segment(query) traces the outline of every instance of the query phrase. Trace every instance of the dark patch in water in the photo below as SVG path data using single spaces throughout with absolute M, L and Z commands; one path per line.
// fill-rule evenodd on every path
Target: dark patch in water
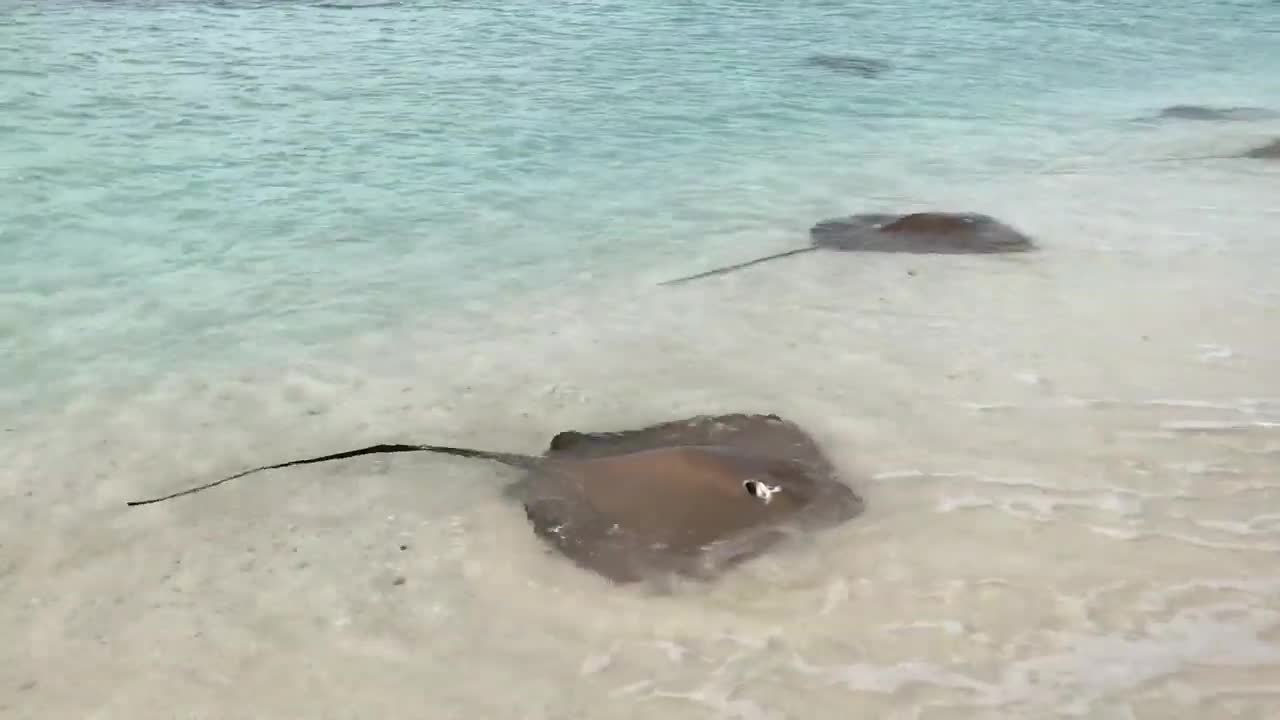
M 1268 143 L 1244 152 L 1241 157 L 1260 159 L 1280 159 L 1280 139 L 1275 139 Z
M 390 1 L 378 0 L 377 1 L 365 3 L 340 3 L 332 2 L 318 3 L 313 7 L 329 9 L 359 9 L 388 7 L 399 6 L 403 3 L 394 0 Z
M 875 77 L 889 70 L 890 66 L 887 62 L 875 59 L 849 55 L 837 55 L 815 54 L 806 59 L 806 64 L 814 66 L 857 75 L 868 78 Z
M 1206 121 L 1253 121 L 1280 118 L 1280 112 L 1266 108 L 1256 107 L 1217 107 L 1187 104 L 1170 106 L 1164 108 L 1156 115 L 1156 119 L 1172 119 Z

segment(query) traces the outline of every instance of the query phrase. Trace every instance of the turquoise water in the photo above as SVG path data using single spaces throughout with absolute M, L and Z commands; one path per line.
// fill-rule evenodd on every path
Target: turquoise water
M 971 183 L 1030 169 L 1133 130 L 1126 121 L 1173 103 L 1264 105 L 1280 99 L 1280 22 L 1274 2 L 967 3 L 932 0 L 908 3 L 764 2 L 411 2 L 356 9 L 325 8 L 302 2 L 5 2 L 0 10 L 0 375 L 49 399 L 61 389 L 116 383 L 209 361 L 243 366 L 320 348 L 356 333 L 452 313 L 461 305 L 559 285 L 568 294 L 586 280 L 645 283 L 740 257 L 754 230 L 802 235 L 817 218 L 912 197 L 919 181 Z M 884 59 L 892 69 L 873 79 L 807 65 L 816 52 Z

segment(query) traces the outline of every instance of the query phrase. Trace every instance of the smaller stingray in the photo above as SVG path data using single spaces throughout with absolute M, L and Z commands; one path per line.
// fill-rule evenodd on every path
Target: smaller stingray
M 790 534 L 816 531 L 848 521 L 863 512 L 863 499 L 839 479 L 818 445 L 799 427 L 774 415 L 730 414 L 694 417 L 628 431 L 587 433 L 568 431 L 557 434 L 542 457 L 445 446 L 386 444 L 250 469 L 210 483 L 157 498 L 130 502 L 130 506 L 149 504 L 204 490 L 253 472 L 379 453 L 433 452 L 494 461 L 525 470 L 522 477 L 506 487 L 505 495 L 522 503 L 535 535 L 578 565 L 620 584 L 676 575 L 706 580 L 770 549 Z
M 818 54 L 809 56 L 806 60 L 806 64 L 846 73 L 856 74 L 866 78 L 876 77 L 890 68 L 887 62 L 880 60 L 848 55 L 835 55 Z
M 1258 107 L 1214 107 L 1198 105 L 1174 105 L 1162 109 L 1154 119 L 1170 119 L 1208 121 L 1253 121 L 1280 118 L 1280 112 L 1266 108 Z M 1143 120 L 1148 120 L 1153 118 L 1139 118 Z
M 660 283 L 670 285 L 724 273 L 771 260 L 822 249 L 850 252 L 918 253 L 927 254 L 980 254 L 1026 252 L 1035 249 L 1035 244 L 1028 236 L 987 215 L 976 213 L 923 212 L 902 215 L 869 213 L 822 221 L 813 226 L 810 231 L 811 245 Z

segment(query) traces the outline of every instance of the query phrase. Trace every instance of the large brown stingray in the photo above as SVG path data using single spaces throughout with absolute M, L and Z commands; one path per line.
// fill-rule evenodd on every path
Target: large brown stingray
M 587 433 L 568 431 L 557 434 L 542 457 L 433 445 L 383 444 L 329 455 L 254 468 L 217 481 L 161 497 L 128 503 L 133 507 L 189 494 L 262 470 L 348 458 L 366 454 L 426 451 L 485 459 L 524 469 L 524 475 L 506 488 L 506 495 L 521 502 L 535 534 L 580 566 L 622 584 L 673 574 L 707 581 L 746 560 L 766 552 L 791 533 L 812 532 L 843 523 L 862 513 L 863 499 L 842 481 L 815 442 L 800 427 L 775 415 L 729 414 L 698 416 L 628 431 Z
M 822 221 L 813 226 L 810 231 L 811 245 L 660 283 L 670 285 L 728 272 L 771 260 L 822 249 L 850 252 L 920 253 L 931 254 L 978 254 L 1024 252 L 1035 249 L 1035 244 L 1028 236 L 988 215 L 977 213 L 943 212 L 921 212 L 906 214 L 867 213 Z

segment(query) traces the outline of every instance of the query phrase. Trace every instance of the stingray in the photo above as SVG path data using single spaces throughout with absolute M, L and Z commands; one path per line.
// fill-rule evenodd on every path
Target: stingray
M 1241 154 L 1241 157 L 1257 159 L 1267 159 L 1280 160 L 1280 139 L 1275 139 L 1268 143 L 1254 148 Z
M 1209 121 L 1254 121 L 1280 118 L 1280 113 L 1269 108 L 1245 106 L 1217 107 L 1198 105 L 1175 105 L 1164 108 L 1153 119 L 1167 119 Z M 1149 120 L 1153 118 L 1145 117 L 1139 120 Z
M 620 584 L 681 576 L 696 580 L 711 580 L 749 559 L 762 555 L 789 537 L 810 534 L 842 524 L 861 514 L 865 501 L 844 482 L 814 440 L 797 425 L 776 415 L 731 414 L 698 416 L 620 432 L 565 431 L 555 435 L 541 456 L 435 445 L 385 444 L 254 468 L 209 483 L 156 498 L 129 502 L 130 506 L 150 504 L 205 490 L 258 471 L 380 453 L 431 452 L 493 461 L 522 470 L 521 476 L 505 487 L 503 495 L 522 504 L 534 534 L 576 565 Z
M 855 74 L 867 78 L 876 77 L 889 69 L 889 64 L 881 60 L 848 55 L 838 55 L 817 54 L 809 56 L 806 60 L 806 64 L 836 71 Z
M 985 214 L 948 212 L 922 212 L 907 214 L 868 213 L 821 221 L 810 229 L 811 245 L 660 283 L 670 285 L 728 272 L 772 260 L 822 249 L 842 251 L 942 254 L 972 254 L 1024 252 L 1036 249 L 1032 239 L 1015 229 Z
M 1275 139 L 1265 144 L 1260 145 L 1247 150 L 1228 155 L 1223 154 L 1154 159 L 1153 162 L 1170 162 L 1212 159 L 1264 159 L 1271 160 L 1280 159 L 1280 139 Z

